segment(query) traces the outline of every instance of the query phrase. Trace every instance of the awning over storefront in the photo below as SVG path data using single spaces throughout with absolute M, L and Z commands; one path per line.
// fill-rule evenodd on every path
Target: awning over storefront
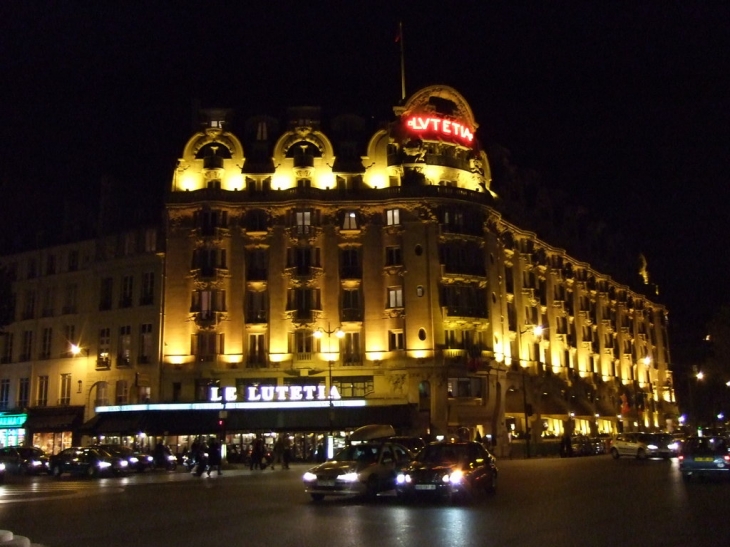
M 389 405 L 381 406 L 318 408 L 264 409 L 228 410 L 225 420 L 225 428 L 227 432 L 242 431 L 324 431 L 330 429 L 350 429 L 373 423 L 385 423 L 393 425 L 396 429 L 410 427 L 415 421 L 416 410 L 414 405 Z M 144 410 L 136 411 L 103 412 L 98 414 L 81 428 L 84 434 L 95 436 L 100 435 L 134 435 L 140 433 L 151 435 L 193 435 L 214 433 L 220 430 L 219 422 L 220 416 L 218 410 Z
M 33 408 L 29 409 L 27 413 L 28 417 L 24 425 L 25 429 L 35 433 L 42 432 L 56 432 L 73 431 L 79 428 L 83 422 L 84 406 L 68 406 L 64 407 Z

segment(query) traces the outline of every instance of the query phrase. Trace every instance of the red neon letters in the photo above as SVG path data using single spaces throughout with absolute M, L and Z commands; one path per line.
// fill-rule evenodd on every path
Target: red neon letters
M 471 143 L 474 137 L 472 131 L 464 125 L 455 121 L 441 118 L 424 116 L 412 116 L 406 120 L 406 126 L 412 130 L 420 133 L 431 132 L 454 137 L 461 140 Z

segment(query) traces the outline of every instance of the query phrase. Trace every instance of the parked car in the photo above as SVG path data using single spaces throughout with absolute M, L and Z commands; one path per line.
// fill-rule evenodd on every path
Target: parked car
M 127 468 L 129 472 L 133 471 L 142 472 L 154 468 L 154 460 L 152 456 L 135 450 L 130 447 L 116 444 L 102 444 L 97 446 L 113 455 L 123 459 L 129 463 Z
M 571 456 L 587 456 L 596 454 L 594 445 L 586 435 L 578 434 L 571 437 Z
M 95 477 L 103 475 L 112 476 L 119 476 L 127 473 L 129 463 L 125 459 L 113 456 L 101 448 L 93 447 L 70 447 L 51 457 L 49 462 L 52 475 L 57 478 L 66 473 Z
M 320 501 L 326 496 L 343 496 L 364 495 L 373 499 L 378 493 L 394 489 L 397 472 L 411 461 L 411 455 L 407 448 L 399 444 L 388 441 L 379 441 L 350 445 L 339 451 L 333 458 L 310 469 L 303 476 L 306 492 L 316 501 Z
M 478 442 L 437 442 L 428 444 L 407 467 L 398 474 L 396 480 L 396 492 L 399 499 L 408 500 L 424 497 L 435 498 L 444 498 L 451 501 L 457 499 L 470 499 L 481 493 L 492 493 L 496 492 L 498 472 L 495 457 Z
M 688 480 L 693 477 L 717 476 L 728 477 L 730 472 L 730 444 L 727 438 L 720 436 L 713 436 L 705 437 L 693 436 L 687 438 L 683 444 L 679 457 L 679 468 L 683 478 Z
M 49 472 L 49 459 L 45 453 L 40 449 L 35 447 L 13 446 L 0 448 L 0 462 L 5 463 L 6 472 L 21 475 L 32 474 L 36 475 Z
M 617 459 L 622 456 L 628 456 L 640 459 L 653 458 L 659 458 L 668 459 L 677 453 L 677 446 L 673 437 L 666 433 L 654 433 L 633 432 L 620 434 L 612 440 L 610 452 L 613 458 Z

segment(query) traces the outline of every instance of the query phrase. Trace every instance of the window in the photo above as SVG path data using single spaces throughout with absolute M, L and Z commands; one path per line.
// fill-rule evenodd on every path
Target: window
M 37 397 L 36 406 L 43 407 L 48 406 L 48 392 L 49 378 L 46 374 L 38 377 L 38 393 Z
M 267 253 L 265 249 L 253 249 L 249 250 L 246 250 L 245 256 L 246 264 L 246 274 L 247 280 L 256 281 L 266 280 L 268 276 L 267 269 Z
M 72 314 L 77 313 L 77 304 L 78 286 L 75 284 L 70 284 L 65 287 L 64 299 L 63 314 Z
M 140 298 L 140 305 L 148 305 L 153 304 L 154 300 L 154 294 L 155 276 L 154 272 L 145 272 L 142 277 L 142 286 Z
M 122 288 L 119 305 L 120 308 L 126 308 L 132 306 L 133 291 L 133 276 L 129 275 L 124 275 L 122 281 Z
M 72 272 L 78 270 L 79 266 L 79 254 L 78 250 L 70 250 L 68 256 L 68 271 Z
M 135 254 L 136 248 L 136 239 L 134 233 L 126 233 L 123 238 L 123 252 L 125 256 L 129 256 Z
M 53 329 L 49 327 L 47 327 L 42 329 L 42 335 L 40 359 L 49 359 L 51 356 L 52 330 Z
M 48 255 L 46 261 L 46 275 L 52 275 L 56 273 L 56 259 L 55 255 Z
M 120 405 L 127 404 L 129 395 L 129 386 L 127 380 L 117 380 L 115 387 L 115 404 Z
M 30 398 L 30 378 L 19 378 L 18 388 L 17 405 L 20 408 L 26 408 L 29 406 Z
M 299 235 L 307 235 L 311 232 L 312 216 L 311 211 L 295 211 L 295 217 L 296 233 Z
M 359 228 L 357 214 L 355 211 L 345 211 L 343 220 L 342 229 L 345 230 L 356 230 Z
M 111 328 L 101 328 L 99 331 L 99 339 L 97 364 L 97 368 L 109 368 L 110 364 L 111 333 Z
M 33 342 L 33 331 L 27 330 L 23 332 L 22 349 L 20 357 L 20 361 L 30 361 L 32 352 Z
M 399 209 L 390 209 L 386 211 L 386 225 L 391 226 L 400 225 L 400 218 Z
M 121 326 L 119 330 L 118 351 L 118 359 L 117 366 L 129 366 L 131 363 L 131 346 L 132 342 L 131 333 L 131 326 L 127 325 L 125 326 Z
M 360 332 L 346 332 L 344 338 L 342 339 L 343 363 L 346 366 L 351 366 L 362 365 L 361 342 Z
M 70 349 L 71 344 L 76 344 L 75 329 L 75 325 L 64 325 L 64 337 L 67 344 L 65 351 L 70 352 L 71 348 Z
M 60 393 L 59 404 L 62 406 L 68 406 L 71 401 L 71 374 L 65 373 L 67 374 L 61 374 L 60 379 Z
M 41 311 L 42 317 L 51 317 L 54 315 L 55 301 L 55 291 L 53 287 L 48 287 L 43 291 L 42 304 L 42 309 Z
M 139 363 L 146 364 L 152 361 L 153 344 L 152 331 L 152 323 L 146 323 L 141 325 L 140 326 L 140 343 L 138 359 Z
M 246 323 L 267 323 L 267 291 L 247 291 L 245 299 L 245 307 L 244 311 Z
M 2 357 L 2 363 L 11 363 L 13 360 L 13 345 L 14 337 L 12 333 L 7 333 L 1 338 L 5 340 L 4 341 Z
M 198 312 L 200 318 L 205 320 L 213 318 L 213 312 L 226 311 L 225 298 L 225 291 L 217 290 L 203 290 L 197 291 L 192 294 L 193 299 L 191 307 L 191 311 Z
M 149 253 L 156 252 L 157 248 L 157 232 L 155 228 L 147 228 L 144 233 L 144 250 Z
M 208 361 L 213 360 L 214 356 L 224 352 L 224 335 L 219 333 L 211 332 L 202 332 L 192 336 L 192 354 L 196 356 L 201 361 Z
M 101 279 L 99 307 L 99 311 L 110 310 L 112 307 L 113 283 L 113 279 L 110 277 Z
M 25 292 L 24 305 L 22 319 L 33 319 L 35 314 L 35 305 L 36 295 L 35 290 L 26 290 Z
M 387 308 L 399 308 L 403 307 L 403 300 L 402 287 L 398 286 L 399 287 L 392 287 L 388 288 L 388 301 Z
M 36 278 L 37 274 L 37 263 L 35 258 L 29 258 L 27 264 L 27 279 L 32 279 Z
M 4 378 L 0 380 L 0 410 L 6 410 L 9 408 L 10 388 L 10 379 Z
M 385 258 L 385 262 L 386 266 L 391 266 L 402 265 L 402 252 L 400 246 L 390 246 L 385 249 L 386 254 Z
M 362 296 L 360 288 L 354 288 L 350 289 L 343 289 L 342 294 L 341 319 L 344 321 L 361 321 L 363 316 L 362 311 Z
M 347 279 L 358 278 L 362 278 L 360 262 L 360 249 L 350 248 L 341 250 L 340 265 L 341 277 Z
M 389 351 L 404 350 L 404 335 L 403 331 L 399 331 L 391 330 L 388 335 L 389 337 Z
M 289 334 L 289 353 L 296 353 L 296 360 L 311 360 L 313 352 L 319 352 L 320 342 L 318 339 L 313 336 L 313 331 L 308 329 L 301 329 Z
M 267 363 L 265 337 L 264 333 L 251 333 L 248 338 L 248 350 L 246 364 L 247 367 L 265 367 Z
M 481 391 L 482 382 L 480 378 L 470 378 L 449 378 L 447 383 L 448 395 L 450 397 L 482 397 L 482 389 Z
M 182 385 L 181 382 L 173 382 L 172 387 L 172 398 L 173 402 L 179 402 L 181 398 L 182 389 Z
M 354 376 L 350 377 L 341 377 L 332 379 L 332 385 L 336 386 L 342 398 L 362 398 L 374 392 L 374 380 L 372 376 Z

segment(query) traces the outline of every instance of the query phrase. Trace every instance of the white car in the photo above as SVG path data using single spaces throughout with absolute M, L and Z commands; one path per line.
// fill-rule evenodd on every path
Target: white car
M 670 435 L 666 433 L 654 433 L 632 432 L 620 434 L 611 441 L 610 453 L 613 458 L 617 459 L 623 456 L 634 457 L 639 459 L 654 458 L 660 458 L 667 459 L 677 455 L 678 447 L 674 438 Z

